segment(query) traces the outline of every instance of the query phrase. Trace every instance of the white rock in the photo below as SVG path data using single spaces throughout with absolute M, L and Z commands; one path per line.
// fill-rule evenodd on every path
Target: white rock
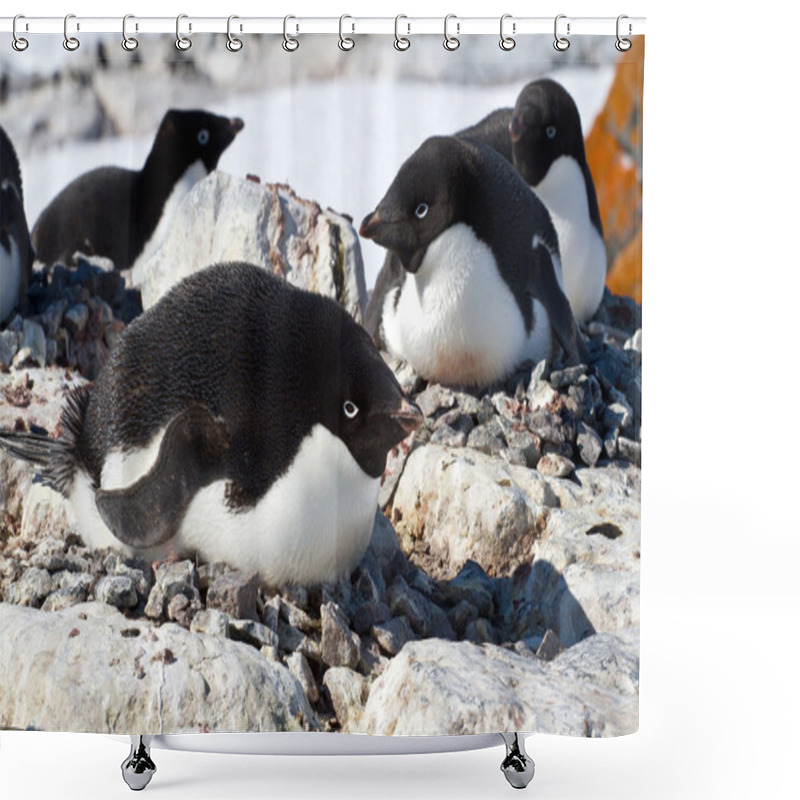
M 544 507 L 558 503 L 545 479 L 532 470 L 507 464 L 502 460 L 476 451 L 427 445 L 411 453 L 397 487 L 391 514 L 398 537 L 407 555 L 424 546 L 431 558 L 431 567 L 441 561 L 441 573 L 435 577 L 453 578 L 468 559 L 476 560 L 489 574 L 498 574 L 530 557 L 538 520 Z
M 360 323 L 366 300 L 366 290 L 360 246 L 356 232 L 348 219 L 330 210 L 322 210 L 316 203 L 298 198 L 288 186 L 259 184 L 214 171 L 205 179 L 197 183 L 180 205 L 165 239 L 145 263 L 137 263 L 132 276 L 133 284 L 141 287 L 144 309 L 149 308 L 170 288 L 182 279 L 204 267 L 220 262 L 245 261 L 260 265 L 294 285 L 334 298 Z
M 320 727 L 298 682 L 283 665 L 269 661 L 253 647 L 214 636 L 190 633 L 172 622 L 156 628 L 144 620 L 128 620 L 114 608 L 98 603 L 85 603 L 53 613 L 0 603 L 0 674 L 13 677 L 13 691 L 0 691 L 0 728 L 63 730 L 125 734 L 141 730 L 154 734 L 204 731 L 301 731 Z
M 619 636 L 592 636 L 548 663 L 500 647 L 430 640 L 408 643 L 372 686 L 359 729 L 366 734 L 435 735 L 519 731 L 592 737 L 626 735 L 638 729 L 638 631 Z

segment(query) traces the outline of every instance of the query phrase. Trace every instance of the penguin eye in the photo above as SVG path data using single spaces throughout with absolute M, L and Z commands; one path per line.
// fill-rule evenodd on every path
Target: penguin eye
M 352 419 L 356 417 L 359 412 L 359 408 L 350 400 L 346 400 L 344 403 L 343 408 L 345 415 L 348 419 Z
M 556 127 L 552 125 L 546 127 L 546 134 L 549 139 L 553 139 L 555 137 L 556 133 Z
M 204 146 L 208 143 L 210 137 L 208 129 L 203 129 L 199 131 L 197 138 L 199 143 Z
M 427 215 L 429 208 L 426 203 L 420 203 L 415 210 L 415 216 L 419 219 L 423 219 Z

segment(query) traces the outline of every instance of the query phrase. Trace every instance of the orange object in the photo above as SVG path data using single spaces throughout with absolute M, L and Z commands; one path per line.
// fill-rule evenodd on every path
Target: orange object
M 615 75 L 605 106 L 596 119 L 586 141 L 587 160 L 595 184 L 610 268 L 605 282 L 612 292 L 631 296 L 639 303 L 642 299 L 641 257 L 642 247 L 641 225 L 642 219 L 642 133 L 644 37 L 632 37 L 633 47 L 619 56 Z

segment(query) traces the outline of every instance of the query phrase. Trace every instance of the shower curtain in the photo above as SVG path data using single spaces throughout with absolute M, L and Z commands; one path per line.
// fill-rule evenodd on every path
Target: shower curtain
M 169 37 L 145 36 L 131 52 L 119 47 L 119 35 L 88 36 L 70 53 L 58 37 L 38 36 L 24 53 L 2 45 L 0 121 L 2 128 L 0 391 L 0 728 L 121 733 L 324 731 L 386 735 L 444 735 L 520 731 L 596 737 L 629 734 L 638 729 L 642 322 L 641 271 L 642 94 L 644 38 L 619 53 L 612 37 L 575 37 L 564 53 L 547 36 L 527 36 L 506 52 L 489 36 L 467 37 L 451 52 L 432 36 L 411 37 L 410 49 L 394 48 L 390 37 L 357 35 L 349 51 L 330 36 L 302 36 L 292 53 L 280 37 L 251 35 L 229 49 L 226 36 L 197 35 L 184 51 Z M 273 470 L 251 498 L 236 494 L 261 467 L 205 392 L 212 382 L 220 404 L 255 396 L 242 424 L 272 413 L 282 434 L 256 452 Z M 389 416 L 401 427 L 362 442 L 346 426 L 367 414 L 358 392 L 375 377 L 398 394 Z M 337 422 L 301 423 L 331 392 L 341 391 Z M 145 411 L 136 447 L 127 439 L 129 399 L 139 390 Z M 519 225 L 525 230 L 525 276 L 519 274 Z M 292 355 L 308 349 L 317 373 Z M 546 335 L 545 356 L 527 340 Z M 260 384 L 263 363 L 280 365 Z M 328 298 L 319 311 L 305 293 Z

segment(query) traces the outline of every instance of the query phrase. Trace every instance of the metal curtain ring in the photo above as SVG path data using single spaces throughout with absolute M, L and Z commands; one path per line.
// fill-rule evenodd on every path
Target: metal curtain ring
M 568 49 L 570 45 L 570 41 L 565 37 L 560 37 L 558 31 L 558 24 L 560 19 L 567 19 L 566 15 L 560 14 L 555 17 L 554 28 L 554 37 L 555 35 L 554 47 L 557 51 L 562 52 Z M 567 21 L 567 36 L 570 32 L 570 23 Z
M 339 40 L 338 45 L 341 50 L 347 52 L 353 49 L 355 45 L 355 41 L 352 38 L 343 36 L 343 24 L 345 19 L 352 19 L 351 15 L 345 14 L 339 18 Z M 352 29 L 354 32 L 354 24 L 352 24 Z
M 283 49 L 288 52 L 293 52 L 297 50 L 300 44 L 298 39 L 289 35 L 287 27 L 289 20 L 297 19 L 293 15 L 288 15 L 284 18 L 283 33 L 284 39 L 282 43 Z
M 226 47 L 231 52 L 237 52 L 242 49 L 243 43 L 241 39 L 233 36 L 231 29 L 231 24 L 234 19 L 239 19 L 238 15 L 232 15 L 228 17 L 227 26 L 227 38 Z M 240 30 L 241 32 L 241 25 Z
M 443 47 L 449 51 L 454 51 L 458 49 L 460 45 L 460 40 L 455 36 L 450 36 L 448 32 L 448 24 L 450 19 L 457 19 L 456 14 L 449 14 L 445 16 L 444 25 L 444 36 Z M 457 22 L 456 27 L 456 34 L 458 34 L 460 27 L 460 23 Z
M 512 18 L 512 14 L 505 14 L 501 16 L 500 23 L 500 39 L 499 46 L 502 50 L 507 51 L 513 50 L 516 45 L 515 39 L 511 36 L 506 36 L 504 32 L 504 24 L 506 19 Z M 516 33 L 516 24 L 512 22 L 512 33 Z
M 74 14 L 67 14 L 64 19 L 64 36 L 63 47 L 70 52 L 77 50 L 80 45 L 80 41 L 75 37 L 70 36 L 68 30 L 68 24 L 70 19 L 73 19 L 77 16 Z M 77 30 L 79 30 L 79 25 L 77 25 Z
M 632 47 L 632 43 L 630 39 L 620 37 L 620 24 L 623 19 L 630 19 L 625 15 L 621 15 L 617 18 L 616 29 L 616 39 L 615 46 L 618 51 L 622 52 L 626 52 Z M 630 23 L 628 23 L 628 34 L 632 34 L 632 27 Z
M 188 18 L 188 14 L 179 14 L 176 19 L 176 40 L 175 45 L 178 50 L 182 51 L 186 51 L 191 48 L 192 42 L 190 38 L 182 36 L 180 30 L 180 24 L 182 19 Z M 191 33 L 191 22 L 188 29 Z
M 128 52 L 135 50 L 138 46 L 138 41 L 136 38 L 127 36 L 127 20 L 135 18 L 133 14 L 128 14 L 123 17 L 122 30 L 122 41 L 121 46 Z M 138 25 L 136 27 L 138 30 Z
M 399 21 L 402 19 L 407 19 L 407 15 L 398 15 L 395 19 L 395 36 L 394 47 L 399 51 L 405 51 L 410 47 L 411 43 L 409 38 L 399 36 Z M 407 33 L 410 34 L 410 24 L 407 22 Z
M 13 20 L 12 31 L 13 38 L 12 42 L 12 46 L 17 52 L 21 52 L 27 49 L 29 45 L 29 41 L 25 38 L 19 36 L 17 32 L 17 24 L 19 19 L 25 19 L 24 15 L 19 14 L 14 16 Z

